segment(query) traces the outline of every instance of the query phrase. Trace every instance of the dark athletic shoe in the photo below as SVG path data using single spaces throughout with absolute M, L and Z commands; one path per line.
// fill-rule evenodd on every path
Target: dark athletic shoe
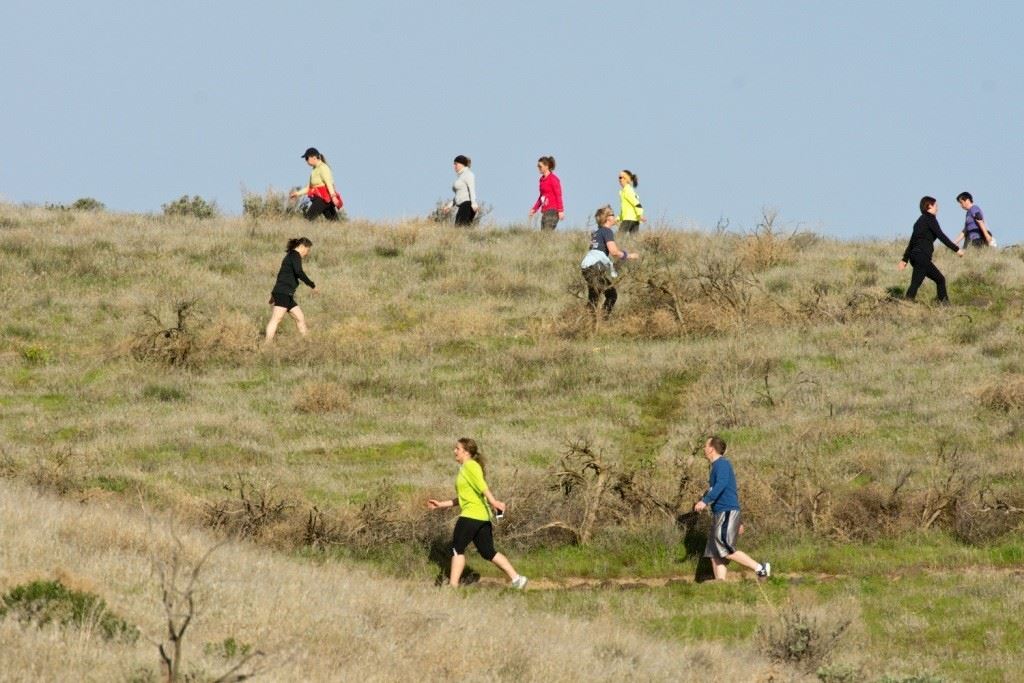
M 771 574 L 771 566 L 769 562 L 763 562 L 762 565 L 762 569 L 756 573 L 758 578 L 769 578 Z

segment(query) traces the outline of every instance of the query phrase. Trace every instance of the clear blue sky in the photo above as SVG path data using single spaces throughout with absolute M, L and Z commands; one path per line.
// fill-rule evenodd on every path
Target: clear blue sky
M 603 2 L 592 0 L 489 2 L 198 2 L 5 0 L 0 23 L 0 198 L 17 203 L 69 202 L 89 195 L 115 210 L 159 212 L 161 204 L 187 193 L 215 200 L 228 214 L 240 212 L 240 187 L 282 189 L 304 183 L 309 171 L 298 155 L 311 144 L 325 152 L 353 216 L 388 219 L 425 214 L 439 198 L 450 196 L 452 156 L 471 155 L 481 194 L 500 222 L 522 220 L 536 196 L 536 157 L 555 155 L 567 202 L 567 224 L 582 226 L 598 205 L 617 201 L 617 170 L 627 167 L 640 175 L 639 192 L 650 216 L 681 225 L 712 226 L 723 216 L 736 228 L 752 227 L 762 206 L 777 207 L 784 222 L 844 237 L 906 235 L 922 193 L 938 196 L 942 225 L 955 236 L 963 218 L 952 198 L 963 189 L 973 192 L 1003 243 L 1019 240 L 1024 102 L 1023 11 L 1021 3 L 891 2 Z

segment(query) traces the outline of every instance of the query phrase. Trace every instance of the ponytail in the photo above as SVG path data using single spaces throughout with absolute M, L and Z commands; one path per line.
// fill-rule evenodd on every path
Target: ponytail
M 312 247 L 312 243 L 310 239 L 306 237 L 301 237 L 297 238 L 293 238 L 288 240 L 286 247 L 286 252 L 290 252 L 300 245 L 308 247 Z
M 623 169 L 622 172 L 629 176 L 631 183 L 632 187 L 638 187 L 638 176 L 629 170 Z
M 471 459 L 478 463 L 481 467 L 481 471 L 485 474 L 485 462 L 483 457 L 479 452 L 477 444 L 472 438 L 459 438 L 457 441 L 471 457 Z
M 549 171 L 554 171 L 556 166 L 555 158 L 552 156 L 543 156 L 538 159 L 538 163 L 543 163 L 547 167 Z

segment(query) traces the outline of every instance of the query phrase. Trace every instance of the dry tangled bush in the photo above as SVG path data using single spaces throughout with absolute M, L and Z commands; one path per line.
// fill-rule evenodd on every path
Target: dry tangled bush
M 146 307 L 143 312 L 143 322 L 127 343 L 129 354 L 139 361 L 149 361 L 175 367 L 196 367 L 211 362 L 238 362 L 249 357 L 257 350 L 260 337 L 258 328 L 241 313 L 223 310 L 211 317 L 202 315 L 200 299 L 177 300 L 170 308 L 170 313 L 157 307 Z
M 166 323 L 162 315 L 148 306 L 143 312 L 145 323 L 129 342 L 131 354 L 138 360 L 154 361 L 173 366 L 183 366 L 189 364 L 196 343 L 196 339 L 193 328 L 197 311 L 198 299 L 189 299 L 176 302 L 173 306 L 173 323 Z
M 786 235 L 781 234 L 780 228 L 776 224 L 778 217 L 778 212 L 774 209 L 764 208 L 762 212 L 762 218 L 753 231 L 743 237 L 739 250 L 741 260 L 745 267 L 754 272 L 763 271 L 788 261 L 792 254 L 792 249 Z
M 213 528 L 224 530 L 234 535 L 245 538 L 260 537 L 269 527 L 285 522 L 288 515 L 297 507 L 294 503 L 276 495 L 273 486 L 252 482 L 238 474 L 235 483 L 223 485 L 224 490 L 230 494 L 227 498 L 205 505 L 206 523 Z
M 985 409 L 1006 412 L 1019 412 L 1024 410 L 1024 376 L 1014 375 L 1004 375 L 995 382 L 982 388 L 978 392 L 978 400 Z
M 296 411 L 309 414 L 345 413 L 351 408 L 351 397 L 346 387 L 335 382 L 310 382 L 296 390 L 293 402 Z
M 954 537 L 964 543 L 979 544 L 995 541 L 1010 534 L 1024 529 L 1024 493 L 1017 490 L 995 491 L 990 488 L 985 488 L 979 492 L 975 500 L 958 500 L 955 507 L 952 531 Z

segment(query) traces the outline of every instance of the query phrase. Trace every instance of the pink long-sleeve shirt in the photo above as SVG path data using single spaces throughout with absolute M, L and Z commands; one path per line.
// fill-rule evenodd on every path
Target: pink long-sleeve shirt
M 539 196 L 532 210 L 535 212 L 539 210 L 548 211 L 553 210 L 560 211 L 564 211 L 561 184 L 559 178 L 552 172 L 544 176 L 541 176 L 539 182 Z

